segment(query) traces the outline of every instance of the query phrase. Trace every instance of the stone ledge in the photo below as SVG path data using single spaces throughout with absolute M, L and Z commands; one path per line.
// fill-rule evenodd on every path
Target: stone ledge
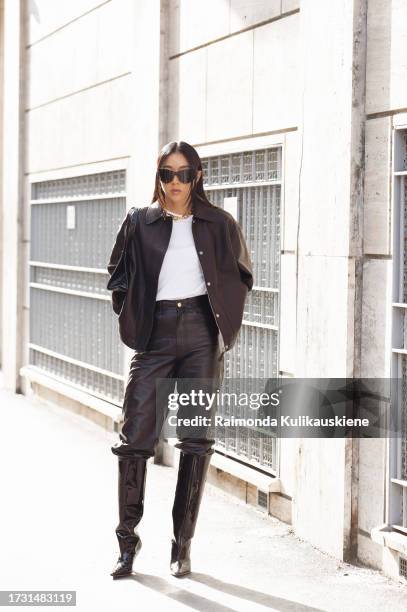
M 212 456 L 211 463 L 212 467 L 223 471 L 239 479 L 255 486 L 256 488 L 268 493 L 273 492 L 273 493 L 280 492 L 281 488 L 281 483 L 280 478 L 266 475 L 247 465 L 244 465 L 232 459 L 215 452 Z M 174 451 L 180 451 L 173 446 L 177 443 L 177 439 L 171 438 L 164 441 L 169 445 L 174 448 Z
M 394 530 L 387 524 L 383 524 L 370 530 L 372 541 L 392 549 L 401 553 L 407 556 L 407 536 L 400 533 Z
M 114 422 L 119 422 L 121 418 L 122 409 L 113 404 L 91 395 L 70 385 L 45 374 L 35 366 L 22 366 L 19 372 L 21 376 L 25 377 L 32 383 L 36 383 L 61 395 L 88 407 L 97 412 L 109 418 Z
M 212 458 L 211 463 L 213 467 L 217 468 L 253 485 L 258 489 L 268 493 L 273 492 L 280 492 L 281 486 L 280 488 L 281 483 L 280 479 L 272 476 L 273 475 L 268 476 L 259 472 L 253 468 L 242 464 L 227 457 L 221 455 L 215 452 Z

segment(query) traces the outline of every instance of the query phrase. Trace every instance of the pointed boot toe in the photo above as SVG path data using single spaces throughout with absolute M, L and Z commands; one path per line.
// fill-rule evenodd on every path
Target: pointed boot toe
M 189 558 L 188 560 L 178 561 L 175 562 L 170 564 L 170 571 L 173 576 L 177 577 L 181 577 L 191 573 L 191 564 Z
M 119 557 L 113 570 L 110 575 L 115 579 L 125 577 L 133 574 L 133 563 L 135 558 L 139 552 L 142 545 L 140 540 L 135 547 L 134 551 L 126 551 L 122 553 Z
M 190 540 L 186 542 L 179 546 L 175 540 L 172 540 L 170 571 L 173 576 L 178 577 L 185 576 L 191 572 L 190 547 L 191 542 Z

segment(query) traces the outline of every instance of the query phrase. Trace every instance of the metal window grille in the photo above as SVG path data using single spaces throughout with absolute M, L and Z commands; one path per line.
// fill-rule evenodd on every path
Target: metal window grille
M 258 506 L 267 510 L 268 508 L 268 493 L 264 492 L 265 491 L 258 490 L 257 493 L 257 502 Z
M 227 378 L 278 378 L 280 253 L 281 150 L 281 146 L 210 157 L 202 160 L 204 186 L 210 202 L 224 209 L 225 198 L 237 198 L 237 220 L 242 228 L 250 253 L 253 265 L 254 285 L 246 300 L 242 326 L 235 347 L 225 355 L 225 378 L 223 390 L 229 392 Z M 218 440 L 217 448 L 230 456 L 235 456 L 254 466 L 259 466 L 273 473 L 277 471 L 277 438 L 257 436 L 255 430 L 235 427 L 225 428 Z
M 407 559 L 405 556 L 401 555 L 399 557 L 399 575 L 402 576 L 407 579 Z
M 30 312 L 29 363 L 55 378 L 100 398 L 121 405 L 124 392 L 123 360 L 124 350 L 119 338 L 117 324 L 111 306 L 111 294 L 106 290 L 107 278 L 106 266 L 117 231 L 126 211 L 125 183 L 126 175 L 124 170 L 32 183 L 31 188 Z
M 390 439 L 390 476 L 389 523 L 395 529 L 407 535 L 407 187 L 406 183 L 407 171 L 407 130 L 398 130 L 394 131 L 394 167 L 393 178 L 394 192 L 393 235 L 393 291 L 392 314 L 392 358 L 391 367 L 392 377 L 400 380 L 399 388 L 401 397 L 392 398 L 401 407 L 399 424 L 401 435 Z

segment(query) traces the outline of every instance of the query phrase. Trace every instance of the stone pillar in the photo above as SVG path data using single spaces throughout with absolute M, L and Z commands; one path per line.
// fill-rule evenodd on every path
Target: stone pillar
M 360 377 L 363 210 L 365 103 L 366 0 L 301 0 L 302 111 L 299 124 L 301 155 L 299 186 L 299 211 L 297 253 L 296 377 Z M 295 470 L 297 483 L 293 506 L 293 522 L 297 534 L 321 549 L 339 558 L 348 559 L 355 557 L 357 518 L 358 440 L 308 439 L 299 440 Z
M 25 113 L 24 92 L 25 82 L 24 77 L 25 33 L 24 0 L 4 0 L 4 35 L 3 132 L 2 153 L 3 157 L 2 178 L 2 232 L 1 237 L 3 253 L 1 282 L 2 286 L 2 309 L 1 313 L 2 339 L 2 371 L 5 388 L 15 391 L 20 391 L 20 382 L 19 369 L 22 364 L 24 340 L 24 298 L 25 286 L 28 281 L 25 277 L 24 266 L 25 255 L 23 230 L 24 226 L 24 155 Z

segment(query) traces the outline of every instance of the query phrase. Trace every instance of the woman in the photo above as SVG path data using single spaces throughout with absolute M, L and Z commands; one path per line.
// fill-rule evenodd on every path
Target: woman
M 174 390 L 174 377 L 179 391 L 179 379 L 210 379 L 212 391 L 218 389 L 223 379 L 224 353 L 233 347 L 242 322 L 245 299 L 253 284 L 252 267 L 246 244 L 240 227 L 231 214 L 211 204 L 204 194 L 201 159 L 193 147 L 182 141 L 168 143 L 158 156 L 154 195 L 150 205 L 128 213 L 118 231 L 108 266 L 108 271 L 111 276 L 123 256 L 130 274 L 126 290 L 115 287 L 112 294 L 113 309 L 119 316 L 119 330 L 122 341 L 135 351 L 130 367 L 123 405 L 124 420 L 118 442 L 110 449 L 118 457 L 119 477 L 119 523 L 116 529 L 120 550 L 120 556 L 111 574 L 115 578 L 131 575 L 134 559 L 141 547 L 141 540 L 135 529 L 142 518 L 147 460 L 153 456 L 168 409 L 168 393 Z M 180 455 L 178 476 L 172 513 L 174 532 L 172 542 L 170 571 L 175 576 L 179 577 L 191 572 L 190 550 L 207 473 L 215 440 L 200 430 L 178 433 Z M 169 386 L 156 389 L 156 379 L 165 379 Z

